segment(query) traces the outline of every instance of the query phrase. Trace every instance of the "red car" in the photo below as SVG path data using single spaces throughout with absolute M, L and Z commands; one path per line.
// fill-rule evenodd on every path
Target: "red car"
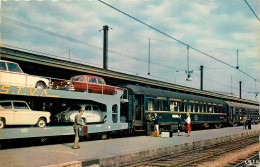
M 121 88 L 107 85 L 106 84 L 103 78 L 95 76 L 89 75 L 76 75 L 78 76 L 74 76 L 69 80 L 61 81 L 57 82 L 53 82 L 52 87 L 53 89 L 68 90 L 73 90 L 78 91 L 91 93 L 108 94 L 115 94 L 116 90 L 121 90 Z

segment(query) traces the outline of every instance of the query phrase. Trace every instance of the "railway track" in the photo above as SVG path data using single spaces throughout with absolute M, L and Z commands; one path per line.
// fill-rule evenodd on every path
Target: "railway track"
M 260 165 L 259 156 L 259 151 L 255 151 L 254 153 L 250 154 L 247 158 L 243 159 L 239 159 L 239 160 L 233 163 L 230 163 L 226 166 L 224 167 L 239 167 L 250 166 L 254 167 L 252 166 L 256 166 L 258 167 Z
M 187 166 L 199 166 L 200 163 L 212 161 L 217 158 L 221 157 L 223 154 L 235 151 L 246 147 L 256 143 L 259 142 L 259 134 L 254 134 L 247 137 L 236 138 L 235 140 L 227 141 L 228 142 L 219 143 L 214 145 L 210 145 L 199 148 L 184 151 L 180 152 L 174 152 L 163 155 L 159 155 L 156 157 L 151 157 L 141 160 L 137 160 L 120 164 L 119 164 L 115 166 L 140 167 L 147 167 L 151 166 L 155 167 L 180 166 L 180 167 Z

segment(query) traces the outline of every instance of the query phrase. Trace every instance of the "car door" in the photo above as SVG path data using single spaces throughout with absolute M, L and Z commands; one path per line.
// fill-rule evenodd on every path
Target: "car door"
M 20 125 L 32 125 L 37 123 L 38 116 L 37 113 L 32 111 L 27 104 L 28 103 L 22 102 L 13 102 L 13 109 L 15 113 L 15 118 L 14 116 L 15 124 Z
M 97 78 L 95 77 L 88 77 L 90 78 L 89 81 L 89 89 L 92 91 L 90 92 L 99 93 L 101 92 L 101 87 L 98 86 L 97 82 Z
M 103 114 L 98 107 L 99 106 L 93 105 L 92 105 L 93 119 L 95 119 L 95 122 L 102 122 L 103 120 Z
M 27 85 L 27 74 L 23 73 L 23 71 L 21 69 L 18 64 L 14 63 L 7 62 L 8 73 L 10 81 L 10 85 L 21 86 L 30 87 L 30 85 Z M 34 85 L 31 86 L 34 87 Z
M 87 123 L 95 122 L 96 121 L 93 114 L 92 106 L 90 105 L 86 105 L 85 108 L 85 113 L 83 114 L 85 114 L 87 119 Z
M 97 78 L 98 86 L 100 90 L 100 93 L 105 94 L 109 94 L 110 90 L 109 92 L 109 87 L 107 85 L 106 86 L 104 81 L 103 78 Z
M 5 118 L 6 122 L 6 125 L 10 125 L 14 124 L 14 112 L 12 108 L 12 103 L 10 102 L 0 102 L 0 116 Z

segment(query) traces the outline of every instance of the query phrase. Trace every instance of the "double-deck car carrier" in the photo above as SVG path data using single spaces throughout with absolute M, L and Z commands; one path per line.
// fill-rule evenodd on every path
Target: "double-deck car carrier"
M 0 99 L 20 100 L 21 99 L 30 103 L 33 108 L 39 108 L 47 110 L 50 110 L 52 119 L 56 112 L 57 114 L 57 109 L 62 110 L 63 105 L 59 105 L 55 107 L 53 107 L 55 103 L 59 104 L 79 102 L 102 104 L 106 113 L 107 117 L 106 121 L 94 124 L 87 125 L 89 134 L 94 133 L 107 133 L 117 131 L 123 131 L 128 129 L 128 123 L 125 122 L 121 115 L 120 106 L 121 100 L 126 101 L 126 99 L 122 99 L 122 95 L 125 90 L 118 90 L 115 94 L 111 95 L 79 92 L 68 91 L 48 89 L 44 89 L 32 88 L 20 86 L 0 85 Z M 66 135 L 73 135 L 74 133 L 72 125 L 67 126 L 47 126 L 42 128 L 36 127 L 11 127 L 0 129 L 0 139 L 30 138 L 33 137 L 59 136 Z M 0 119 L 6 119 L 1 116 L 1 111 L 0 113 Z M 51 124 L 55 124 L 55 122 Z

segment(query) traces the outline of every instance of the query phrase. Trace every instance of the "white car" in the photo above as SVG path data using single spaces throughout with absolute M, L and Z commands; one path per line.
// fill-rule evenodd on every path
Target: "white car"
M 18 64 L 13 62 L 2 60 L 0 60 L 0 84 L 5 85 L 21 86 L 28 87 L 41 88 L 45 88 L 49 87 L 49 80 L 45 78 L 37 76 L 35 76 L 24 73 Z
M 97 105 L 89 104 L 75 104 L 71 106 L 66 110 L 56 115 L 57 121 L 63 123 L 70 122 L 74 122 L 76 114 L 78 114 L 80 109 L 84 110 L 84 112 L 81 116 L 84 122 L 89 123 L 105 122 L 107 118 L 106 113 L 105 111 L 101 111 Z
M 49 124 L 50 120 L 50 112 L 40 111 L 35 111 L 31 110 L 27 103 L 25 101 L 15 100 L 0 100 L 0 129 L 4 128 L 6 124 L 7 125 L 35 125 L 39 127 L 45 127 L 48 122 Z

